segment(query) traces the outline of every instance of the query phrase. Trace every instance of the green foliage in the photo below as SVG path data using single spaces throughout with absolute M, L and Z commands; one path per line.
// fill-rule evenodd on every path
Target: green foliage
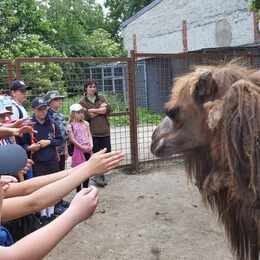
M 62 77 L 63 79 L 63 72 L 59 64 L 51 63 L 23 63 L 22 68 L 22 79 L 28 84 L 32 87 L 32 91 L 31 95 L 34 96 L 38 95 L 54 88 L 58 90 L 63 91 L 63 87 L 64 83 Z M 11 43 L 8 47 L 4 49 L 0 49 L 0 58 L 6 58 L 13 59 L 17 57 L 33 57 L 56 56 L 63 56 L 60 52 L 40 40 L 40 36 L 36 35 L 23 35 L 16 38 L 15 42 Z
M 260 9 L 260 0 L 251 0 L 250 5 L 250 9 L 253 11 L 259 11 Z
M 104 17 L 103 11 L 100 5 L 95 4 L 95 1 L 91 0 L 51 0 L 48 2 L 47 15 L 48 20 L 52 23 L 54 33 L 47 39 L 54 44 L 54 46 L 58 49 L 65 52 L 67 56 L 109 56 L 122 54 L 121 46 L 113 40 L 110 34 L 105 30 Z
M 105 30 L 100 28 L 100 29 L 95 30 L 93 33 L 86 37 L 86 41 L 89 45 L 89 51 L 91 54 L 91 56 L 118 56 L 127 55 L 121 49 L 121 47 L 119 43 L 115 42 L 112 38 L 111 34 Z
M 33 0 L 0 0 L 0 33 L 1 37 L 0 40 L 0 44 L 1 48 L 9 45 L 16 42 L 16 39 L 24 35 L 36 34 L 42 37 L 51 33 L 51 25 L 44 15 L 44 10 L 39 7 L 37 1 Z

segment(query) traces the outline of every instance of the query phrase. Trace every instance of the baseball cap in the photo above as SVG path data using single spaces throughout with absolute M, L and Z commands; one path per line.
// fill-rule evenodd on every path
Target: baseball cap
M 65 97 L 58 92 L 60 91 L 54 90 L 50 91 L 48 91 L 45 96 L 46 103 L 47 101 L 48 103 L 52 101 L 54 99 L 62 99 Z
M 14 80 L 13 82 L 12 80 L 10 87 L 10 91 L 16 91 L 20 90 L 21 91 L 25 91 L 29 89 L 24 82 L 25 81 L 18 80 Z
M 0 175 L 11 175 L 15 176 L 21 170 L 26 166 L 27 160 L 28 158 L 25 150 L 20 146 L 16 144 L 8 144 L 6 145 L 1 145 L 0 148 Z
M 77 103 L 70 106 L 70 112 L 77 112 L 83 110 L 83 107 L 79 104 Z
M 48 106 L 47 103 L 43 97 L 37 97 L 35 98 L 34 98 L 31 105 L 32 105 L 32 108 L 37 109 L 44 107 L 47 107 Z

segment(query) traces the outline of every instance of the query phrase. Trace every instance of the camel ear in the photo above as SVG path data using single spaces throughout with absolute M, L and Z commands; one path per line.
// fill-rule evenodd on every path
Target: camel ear
M 204 71 L 200 76 L 195 86 L 195 88 L 193 92 L 193 96 L 195 100 L 198 104 L 204 104 L 204 103 L 209 101 L 214 100 L 215 95 L 217 91 L 217 85 L 214 79 L 213 78 L 212 73 L 209 71 Z

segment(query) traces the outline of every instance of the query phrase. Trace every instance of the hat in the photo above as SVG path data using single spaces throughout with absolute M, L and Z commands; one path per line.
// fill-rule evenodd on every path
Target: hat
M 42 107 L 46 107 L 48 106 L 47 103 L 43 97 L 38 97 L 34 98 L 31 105 L 32 105 L 32 108 L 37 109 L 41 108 Z
M 8 107 L 12 107 L 13 104 L 12 101 L 11 97 L 7 95 L 4 95 L 3 98 L 3 102 L 6 108 Z
M 22 170 L 26 165 L 27 161 L 28 158 L 25 150 L 20 146 L 16 144 L 8 144 L 6 145 L 1 145 L 0 148 L 0 175 L 11 175 L 15 176 L 16 175 L 18 171 Z
M 48 91 L 45 96 L 46 103 L 47 101 L 48 103 L 52 101 L 54 99 L 62 99 L 65 97 L 58 92 L 60 91 L 54 90 L 50 91 Z
M 14 80 L 13 82 L 12 80 L 10 87 L 10 91 L 18 91 L 18 90 L 22 91 L 26 91 L 28 88 L 24 82 L 25 81 L 18 80 Z
M 70 106 L 70 112 L 77 112 L 83 110 L 83 107 L 79 104 L 77 103 Z
M 9 106 L 7 106 L 7 101 L 5 97 L 6 96 L 0 96 L 0 114 L 4 114 L 13 113 L 9 110 L 5 108 Z M 11 105 L 12 107 L 12 102 Z

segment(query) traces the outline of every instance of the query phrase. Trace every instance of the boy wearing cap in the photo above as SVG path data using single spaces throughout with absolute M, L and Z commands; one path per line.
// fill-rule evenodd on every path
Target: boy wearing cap
M 61 135 L 63 139 L 63 141 L 61 145 L 57 147 L 57 150 L 59 158 L 59 170 L 64 170 L 65 168 L 65 161 L 67 160 L 68 156 L 67 143 L 66 124 L 64 115 L 58 110 L 62 107 L 64 96 L 60 94 L 58 90 L 47 91 L 45 98 L 46 102 L 47 102 L 49 107 L 48 111 L 48 115 L 56 124 L 59 127 Z M 63 200 L 55 205 L 55 214 L 57 215 L 62 214 L 69 205 L 70 204 L 66 201 Z
M 60 112 L 59 111 L 63 103 L 63 98 L 65 97 L 61 95 L 58 91 L 54 90 L 52 91 L 48 91 L 45 97 L 46 102 L 47 102 L 49 107 L 48 111 L 48 115 L 56 124 L 59 127 L 61 135 L 63 139 L 63 141 L 61 145 L 57 147 L 57 151 L 59 156 L 59 169 L 64 171 L 65 167 L 65 162 L 68 156 L 66 141 L 67 136 L 66 133 L 66 124 L 64 115 Z
M 52 119 L 47 115 L 48 111 L 48 107 L 46 101 L 42 98 L 37 97 L 32 102 L 32 108 L 34 113 L 32 119 L 33 127 L 36 132 L 31 138 L 31 142 L 32 144 L 26 147 L 27 151 L 30 151 L 32 159 L 34 162 L 33 168 L 33 172 L 34 176 L 38 176 L 45 175 L 59 171 L 59 161 L 57 152 L 56 148 L 62 144 L 63 140 L 59 129 Z M 44 223 L 53 218 L 54 212 L 54 206 L 48 208 L 41 211 L 41 219 Z
M 12 120 L 16 120 L 29 117 L 28 116 L 28 114 L 26 110 L 23 105 L 23 104 L 26 100 L 26 91 L 28 88 L 24 82 L 20 80 L 15 80 L 11 82 L 10 91 L 12 98 L 12 112 L 13 110 Z

